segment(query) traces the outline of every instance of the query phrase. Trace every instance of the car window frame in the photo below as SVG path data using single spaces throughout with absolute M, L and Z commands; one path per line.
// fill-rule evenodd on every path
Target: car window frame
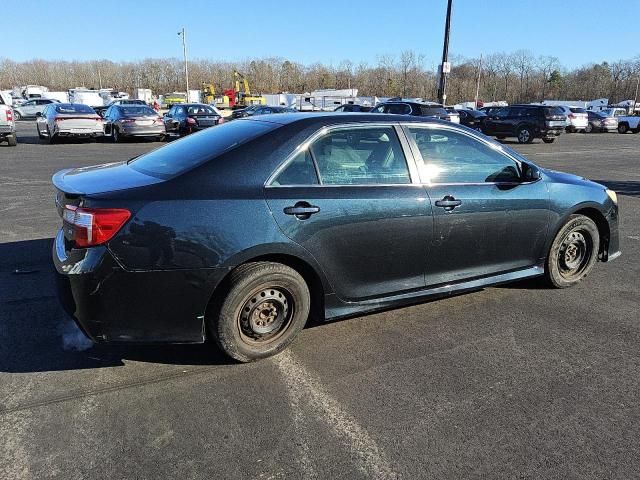
M 487 182 L 430 182 L 421 176 L 422 169 L 417 166 L 425 164 L 424 160 L 417 144 L 408 128 L 424 128 L 436 130 L 447 130 L 464 135 L 485 145 L 515 163 L 520 177 L 522 179 L 523 171 L 522 161 L 503 149 L 501 145 L 467 131 L 447 125 L 423 123 L 413 123 L 405 122 L 400 125 L 404 132 L 404 134 L 412 150 L 413 156 L 418 172 L 421 184 L 426 187 L 433 186 L 447 186 L 445 185 L 459 186 L 470 185 L 468 186 L 489 185 L 524 185 L 534 183 L 542 179 L 538 178 L 528 181 L 509 181 Z
M 321 127 L 299 144 L 272 173 L 267 179 L 264 184 L 264 188 L 305 188 L 309 187 L 318 188 L 336 188 L 354 187 L 358 188 L 365 187 L 373 188 L 378 187 L 397 187 L 418 186 L 422 185 L 419 175 L 417 160 L 404 130 L 399 122 L 352 122 L 348 123 L 327 125 Z M 282 171 L 286 169 L 291 162 L 304 150 L 309 148 L 317 140 L 321 137 L 330 133 L 331 131 L 349 128 L 365 128 L 368 127 L 392 127 L 397 136 L 399 143 L 407 165 L 410 183 L 375 183 L 353 184 L 326 184 L 322 182 L 322 178 L 317 164 L 315 158 L 311 155 L 313 164 L 318 180 L 318 184 L 282 185 L 274 185 L 273 183 Z

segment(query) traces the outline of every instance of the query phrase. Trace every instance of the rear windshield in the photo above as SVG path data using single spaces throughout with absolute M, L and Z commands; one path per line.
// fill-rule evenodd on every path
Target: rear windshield
M 587 112 L 584 108 L 574 107 L 570 107 L 570 111 L 573 113 L 587 113 Z
M 544 110 L 544 115 L 547 116 L 560 115 L 564 115 L 564 114 L 563 110 L 558 107 L 545 107 Z
M 204 105 L 199 105 L 201 106 L 192 106 L 188 107 L 188 114 L 191 115 L 204 114 L 209 115 L 213 115 L 217 113 L 215 111 L 212 107 Z
M 123 108 L 121 106 L 121 110 L 124 116 L 158 116 L 157 112 L 149 107 L 143 106 L 138 107 L 132 106 L 127 106 Z
M 235 121 L 201 131 L 136 158 L 128 163 L 132 168 L 142 173 L 165 179 L 170 178 L 191 169 L 264 134 L 279 127 L 279 124 L 249 120 L 235 120 Z
M 447 115 L 447 111 L 443 108 L 442 107 L 420 106 L 421 115 L 427 116 L 440 115 Z
M 81 104 L 59 104 L 55 106 L 55 112 L 63 114 L 73 114 L 77 113 L 88 114 L 95 114 L 95 110 L 87 105 Z

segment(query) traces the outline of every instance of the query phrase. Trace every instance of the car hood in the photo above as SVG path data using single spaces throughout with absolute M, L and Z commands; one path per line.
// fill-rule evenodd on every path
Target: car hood
M 81 168 L 67 169 L 58 172 L 52 177 L 52 181 L 56 188 L 67 193 L 77 195 L 88 195 L 111 192 L 121 190 L 142 187 L 162 182 L 164 180 L 136 171 L 125 162 L 116 162 Z
M 603 189 L 607 187 L 583 177 L 576 175 L 568 173 L 553 170 L 549 169 L 544 169 L 542 168 L 540 169 L 547 178 L 551 181 L 557 183 L 562 183 L 567 184 L 587 186 L 596 187 Z

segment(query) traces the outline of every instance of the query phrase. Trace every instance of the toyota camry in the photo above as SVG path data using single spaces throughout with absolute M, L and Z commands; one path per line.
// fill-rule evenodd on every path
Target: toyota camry
M 525 157 L 471 129 L 436 119 L 380 114 L 317 113 L 280 115 L 237 120 L 190 136 L 127 161 L 60 171 L 53 178 L 62 226 L 55 239 L 53 251 L 61 301 L 86 335 L 96 342 L 164 342 L 199 343 L 211 338 L 229 357 L 245 362 L 271 356 L 289 345 L 310 317 L 321 321 L 353 316 L 530 277 L 543 276 L 550 287 L 565 288 L 583 280 L 598 261 L 607 262 L 619 255 L 617 198 L 615 192 L 584 178 L 541 168 Z

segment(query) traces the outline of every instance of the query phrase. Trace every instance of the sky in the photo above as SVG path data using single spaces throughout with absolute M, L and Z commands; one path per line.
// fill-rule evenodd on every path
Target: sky
M 106 58 L 115 61 L 129 61 L 147 58 L 182 57 L 182 43 L 177 31 L 186 27 L 189 59 L 203 58 L 233 61 L 267 57 L 280 57 L 308 65 L 318 62 L 337 66 L 341 61 L 374 64 L 381 55 L 397 55 L 405 49 L 424 55 L 426 67 L 438 65 L 442 52 L 446 0 L 326 0 L 311 2 L 307 0 L 260 1 L 256 0 L 227 1 L 201 0 L 135 0 L 112 2 L 87 0 L 2 0 L 4 14 L 9 13 L 11 22 L 3 22 L 3 48 L 0 55 L 17 61 L 33 59 L 93 60 Z M 537 55 L 557 56 L 565 67 L 572 68 L 587 64 L 631 58 L 640 54 L 640 0 L 623 0 L 613 12 L 606 0 L 453 0 L 450 54 L 470 58 L 485 54 L 526 49 Z

